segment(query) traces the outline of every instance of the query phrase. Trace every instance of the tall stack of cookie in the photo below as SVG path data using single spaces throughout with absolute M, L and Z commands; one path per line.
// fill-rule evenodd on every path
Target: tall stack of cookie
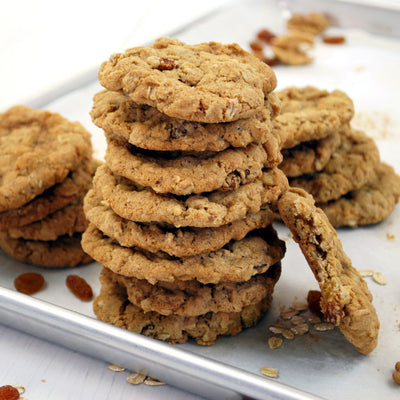
M 104 267 L 101 274 L 101 293 L 94 303 L 94 311 L 100 319 L 124 328 L 173 343 L 183 343 L 191 336 L 200 344 L 209 345 L 220 335 L 235 334 L 257 322 L 269 307 L 274 286 L 280 275 L 280 263 L 286 248 L 272 227 L 273 213 L 270 206 L 288 186 L 287 177 L 276 167 L 282 161 L 280 137 L 272 128 L 272 121 L 279 109 L 277 98 L 272 92 L 276 85 L 275 75 L 270 68 L 236 45 L 222 45 L 218 43 L 187 45 L 175 39 L 160 38 L 151 46 L 134 48 L 113 56 L 101 66 L 99 73 L 100 84 L 107 89 L 95 95 L 91 115 L 95 124 L 103 129 L 107 140 L 106 163 L 96 171 L 93 188 L 85 198 L 84 209 L 90 224 L 82 239 L 83 248 Z
M 33 109 L 23 106 L 15 106 L 0 115 L 0 248 L 12 257 L 22 262 L 47 267 L 71 267 L 91 261 L 91 257 L 84 252 L 80 244 L 81 236 L 87 225 L 83 210 L 83 198 L 89 188 L 97 163 L 93 160 L 90 134 L 78 123 L 73 123 L 55 113 Z
M 354 114 L 354 108 L 351 99 L 344 93 L 337 90 L 330 92 L 312 87 L 298 88 L 292 87 L 278 92 L 281 102 L 281 113 L 276 119 L 276 125 L 286 136 L 282 151 L 284 159 L 280 167 L 288 177 L 291 186 L 301 188 L 312 194 L 318 206 L 324 210 L 333 226 L 355 226 L 377 223 L 390 215 L 400 197 L 400 178 L 390 166 L 380 161 L 380 155 L 374 140 L 365 133 L 351 127 L 351 120 Z

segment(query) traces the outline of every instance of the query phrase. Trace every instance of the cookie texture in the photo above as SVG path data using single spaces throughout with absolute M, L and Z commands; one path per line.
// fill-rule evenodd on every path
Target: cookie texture
M 332 202 L 317 204 L 325 212 L 333 226 L 338 227 L 346 226 L 353 227 L 378 223 L 388 217 L 393 211 L 400 198 L 400 176 L 395 173 L 392 167 L 384 163 L 379 163 L 375 169 L 375 178 L 357 190 L 350 192 L 344 196 Z
M 219 336 L 226 335 L 235 335 L 247 327 L 254 326 L 264 314 L 270 306 L 272 298 L 271 293 L 259 303 L 246 306 L 239 312 L 219 312 L 215 313 L 210 312 L 200 316 L 190 317 L 183 317 L 175 315 L 164 316 L 155 312 L 144 312 L 138 307 L 129 302 L 124 288 L 113 282 L 106 272 L 101 276 L 101 294 L 95 299 L 93 309 L 99 319 L 117 326 L 154 338 L 167 341 L 171 343 L 184 343 L 190 338 L 194 338 L 199 345 L 212 345 Z
M 241 240 L 231 242 L 219 250 L 205 254 L 179 258 L 171 257 L 166 254 L 160 253 L 154 254 L 138 248 L 128 248 L 119 246 L 113 239 L 106 236 L 90 223 L 88 228 L 82 236 L 82 247 L 88 254 L 104 266 L 116 273 L 129 277 L 133 276 L 139 279 L 145 279 L 153 284 L 159 281 L 172 282 L 176 280 L 191 280 L 195 279 L 202 283 L 237 282 L 249 280 L 253 275 L 264 272 L 272 265 L 278 262 L 283 258 L 285 250 L 284 242 L 280 241 L 272 227 L 259 231 L 257 237 L 255 232 Z
M 298 187 L 303 189 L 314 196 L 317 203 L 322 203 L 337 199 L 349 192 L 359 189 L 365 184 L 374 178 L 375 168 L 379 161 L 379 152 L 373 139 L 367 136 L 364 132 L 351 129 L 347 135 L 343 135 L 341 145 L 321 172 L 316 173 L 295 178 L 289 180 L 292 187 Z
M 283 220 L 292 232 L 294 239 L 299 245 L 315 276 L 321 289 L 321 309 L 326 319 L 338 326 L 348 341 L 352 343 L 362 354 L 369 354 L 377 345 L 379 328 L 380 324 L 374 307 L 372 303 L 372 296 L 368 289 L 367 284 L 352 265 L 351 261 L 344 251 L 340 240 L 324 212 L 315 206 L 313 198 L 301 189 L 289 189 L 281 198 L 278 203 L 279 212 Z
M 337 132 L 323 139 L 304 142 L 290 149 L 284 149 L 282 152 L 283 160 L 279 167 L 288 177 L 296 177 L 305 174 L 309 174 L 320 171 L 324 168 L 338 148 L 341 143 L 341 134 Z
M 11 239 L 6 232 L 0 232 L 0 248 L 11 257 L 23 263 L 32 264 L 38 266 L 52 268 L 74 267 L 92 261 L 92 258 L 82 250 L 80 243 L 81 238 L 79 234 L 72 236 L 63 236 L 54 241 L 41 241 L 18 239 Z
M 102 271 L 111 277 L 112 281 L 125 288 L 128 299 L 131 303 L 140 308 L 145 312 L 156 312 L 163 315 L 177 315 L 186 317 L 203 315 L 209 312 L 239 312 L 245 307 L 259 302 L 272 293 L 281 271 L 280 262 L 270 267 L 265 273 L 255 275 L 249 281 L 239 283 L 225 282 L 214 285 L 212 284 L 204 285 L 195 280 L 188 281 L 162 282 L 152 285 L 145 280 L 137 279 L 133 277 L 129 278 L 118 274 Z
M 90 155 L 92 151 L 89 133 L 78 122 L 69 122 L 58 114 L 29 108 L 24 106 L 15 106 L 0 115 L 0 212 L 17 208 L 27 203 L 50 187 L 63 181 L 70 171 L 75 170 L 84 157 Z
M 84 207 L 85 214 L 88 220 L 107 236 L 112 237 L 123 247 L 139 247 L 153 253 L 164 252 L 172 256 L 182 257 L 205 253 L 217 250 L 232 240 L 241 240 L 252 230 L 266 227 L 272 223 L 275 214 L 268 205 L 263 206 L 259 212 L 246 215 L 244 218 L 223 226 L 212 228 L 196 228 L 192 227 L 180 228 L 155 224 L 143 224 L 125 219 L 116 214 L 102 199 L 96 191 L 92 190 L 85 196 Z
M 105 164 L 97 169 L 93 182 L 95 188 L 115 213 L 124 218 L 132 221 L 148 223 L 157 222 L 163 222 L 178 227 L 186 226 L 199 227 L 218 227 L 243 218 L 249 213 L 254 213 L 259 211 L 263 205 L 276 201 L 282 192 L 288 188 L 288 182 L 286 176 L 277 168 L 263 171 L 262 176 L 256 181 L 240 186 L 234 191 L 224 192 L 218 191 L 185 197 L 179 197 L 168 194 L 157 194 L 152 189 L 139 186 L 129 180 L 113 174 Z
M 253 116 L 264 104 L 265 97 L 276 87 L 276 77 L 271 68 L 254 56 L 240 48 L 237 44 L 225 45 L 216 42 L 188 45 L 176 39 L 166 38 L 158 38 L 152 46 L 129 48 L 125 53 L 113 54 L 110 59 L 102 64 L 99 71 L 99 83 L 108 90 L 122 91 L 138 104 L 147 104 L 172 117 L 193 121 L 212 123 L 233 121 Z
M 135 103 L 122 93 L 104 90 L 94 95 L 93 106 L 90 114 L 94 123 L 108 134 L 117 134 L 133 145 L 145 149 L 164 151 L 222 151 L 230 147 L 245 147 L 252 143 L 257 144 L 263 143 L 269 150 L 271 154 L 278 153 L 281 145 L 280 136 L 275 134 L 272 128 L 272 119 L 279 110 L 279 97 L 274 93 L 269 94 L 264 107 L 258 110 L 253 117 L 225 123 L 213 123 L 209 124 L 189 121 L 170 117 L 160 112 L 154 107 Z
M 142 186 L 151 187 L 156 193 L 170 193 L 178 195 L 185 195 L 220 190 L 224 191 L 233 190 L 241 184 L 245 184 L 261 177 L 263 167 L 273 167 L 279 164 L 282 159 L 280 152 L 272 155 L 267 154 L 263 146 L 252 144 L 245 148 L 235 149 L 228 149 L 224 151 L 215 153 L 199 153 L 195 155 L 179 155 L 175 157 L 169 153 L 156 154 L 142 151 L 115 135 L 107 135 L 107 148 L 105 159 L 108 166 L 115 174 L 122 176 L 135 182 Z

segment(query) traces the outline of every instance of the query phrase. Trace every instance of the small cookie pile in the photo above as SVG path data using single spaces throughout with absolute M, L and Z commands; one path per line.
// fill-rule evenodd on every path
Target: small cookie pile
M 80 244 L 81 234 L 87 226 L 83 210 L 83 198 L 91 182 L 97 163 L 93 160 L 90 134 L 77 122 L 69 122 L 58 114 L 22 106 L 15 106 L 0 115 L 0 248 L 10 256 L 22 262 L 45 267 L 72 267 L 92 260 L 82 249 Z
M 380 155 L 374 140 L 361 131 L 353 129 L 350 123 L 354 113 L 353 103 L 345 93 L 337 90 L 330 92 L 309 86 L 302 88 L 292 87 L 278 92 L 281 102 L 281 113 L 276 119 L 276 125 L 286 136 L 283 146 L 283 161 L 280 167 L 288 177 L 291 186 L 301 188 L 312 194 L 318 206 L 324 210 L 333 226 L 337 227 L 346 226 L 354 227 L 376 223 L 388 217 L 393 210 L 400 197 L 400 178 L 391 167 L 380 161 Z
M 244 328 L 255 325 L 270 305 L 274 286 L 280 275 L 280 263 L 286 248 L 271 225 L 274 217 L 271 206 L 288 187 L 287 177 L 276 167 L 281 161 L 281 139 L 272 122 L 279 109 L 277 98 L 273 93 L 277 79 L 269 67 L 236 45 L 224 45 L 212 42 L 195 45 L 187 45 L 175 39 L 160 38 L 152 46 L 131 48 L 123 54 L 114 54 L 99 69 L 99 81 L 105 89 L 95 95 L 91 115 L 95 124 L 104 130 L 107 140 L 106 163 L 97 170 L 93 184 L 84 201 L 84 211 L 91 224 L 83 235 L 82 246 L 92 257 L 104 266 L 101 275 L 101 293 L 94 303 L 94 311 L 100 319 L 121 327 L 172 343 L 183 343 L 190 337 L 203 345 L 210 345 L 221 335 L 236 334 Z

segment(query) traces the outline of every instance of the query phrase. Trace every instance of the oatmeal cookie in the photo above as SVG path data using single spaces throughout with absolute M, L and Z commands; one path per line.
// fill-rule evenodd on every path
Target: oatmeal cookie
M 212 228 L 196 228 L 192 227 L 182 228 L 152 224 L 143 224 L 127 220 L 119 216 L 109 207 L 105 203 L 96 191 L 92 190 L 85 196 L 84 209 L 87 219 L 106 235 L 116 240 L 123 247 L 139 247 L 154 253 L 161 251 L 177 257 L 190 256 L 217 250 L 232 240 L 241 240 L 252 230 L 266 227 L 272 223 L 274 214 L 268 205 L 263 206 L 259 212 L 246 215 L 244 218 L 223 226 Z
M 341 134 L 337 132 L 323 139 L 304 142 L 292 148 L 282 150 L 283 160 L 279 167 L 288 177 L 296 177 L 305 174 L 309 174 L 320 171 L 324 168 L 340 145 L 341 141 Z
M 195 280 L 169 282 L 159 282 L 155 285 L 151 285 L 148 281 L 132 277 L 128 278 L 118 274 L 113 273 L 108 269 L 106 273 L 111 277 L 113 282 L 126 289 L 128 300 L 133 304 L 146 312 L 154 311 L 163 315 L 169 315 L 173 314 L 186 317 L 203 315 L 209 312 L 239 312 L 246 306 L 258 303 L 273 292 L 274 287 L 280 276 L 281 270 L 280 262 L 269 268 L 265 273 L 256 275 L 246 282 L 235 283 L 227 282 L 204 285 Z
M 63 181 L 70 172 L 76 169 L 81 161 L 92 153 L 90 134 L 77 122 L 71 122 L 57 114 L 46 111 L 37 110 L 22 106 L 15 106 L 0 115 L 0 212 L 17 208 L 27 203 L 50 187 Z
M 107 135 L 107 149 L 105 157 L 106 163 L 113 173 L 131 180 L 144 187 L 150 187 L 157 193 L 169 193 L 179 195 L 199 194 L 205 192 L 210 192 L 215 190 L 228 191 L 236 189 L 239 185 L 248 183 L 260 178 L 263 168 L 270 168 L 278 165 L 283 160 L 280 152 L 273 155 L 267 154 L 262 145 L 251 144 L 246 148 L 230 149 L 215 153 L 199 153 L 195 155 L 185 155 L 174 157 L 170 153 L 162 154 L 144 151 L 134 147 L 123 139 L 115 135 Z
M 5 230 L 10 228 L 23 226 L 40 220 L 44 218 L 48 215 L 64 207 L 73 201 L 86 191 L 90 184 L 95 171 L 100 164 L 97 160 L 92 160 L 85 158 L 77 168 L 76 170 L 70 172 L 63 181 L 47 189 L 41 194 L 26 204 L 21 207 L 0 213 L 0 230 Z
M 372 296 L 368 289 L 367 284 L 352 265 L 351 261 L 345 253 L 335 230 L 322 210 L 315 206 L 313 198 L 301 189 L 291 189 L 282 196 L 278 203 L 279 211 L 282 218 L 293 234 L 294 240 L 298 243 L 314 274 L 321 289 L 321 310 L 328 321 L 338 326 L 346 338 L 363 354 L 368 354 L 376 347 L 378 338 L 379 322 L 375 309 L 372 303 Z
M 268 294 L 261 302 L 244 307 L 240 312 L 219 312 L 215 313 L 210 312 L 200 316 L 190 317 L 183 317 L 175 315 L 164 316 L 155 312 L 144 312 L 138 307 L 129 302 L 124 288 L 113 282 L 106 273 L 101 275 L 101 294 L 94 300 L 93 308 L 96 315 L 101 320 L 126 329 L 154 338 L 167 341 L 172 344 L 185 342 L 190 338 L 194 338 L 199 345 L 212 345 L 219 336 L 226 335 L 236 335 L 245 328 L 255 325 L 269 308 L 272 300 L 272 294 Z
M 384 163 L 379 163 L 375 169 L 376 177 L 371 181 L 367 183 L 358 190 L 350 192 L 342 197 L 334 201 L 326 203 L 319 203 L 318 205 L 327 215 L 332 225 L 336 227 L 348 226 L 353 227 L 377 223 L 388 217 L 393 211 L 400 197 L 400 177 L 394 171 L 392 167 Z
M 224 45 L 216 42 L 188 45 L 176 39 L 166 38 L 158 38 L 152 46 L 130 48 L 122 54 L 113 54 L 110 59 L 102 64 L 99 71 L 99 80 L 101 85 L 109 90 L 117 91 L 121 90 L 138 104 L 146 104 L 156 108 L 161 112 L 171 117 L 192 121 L 211 123 L 228 122 L 254 116 L 260 108 L 264 107 L 265 96 L 276 88 L 276 77 L 271 68 L 254 56 L 240 48 L 237 44 Z
M 316 88 L 312 86 L 302 87 L 289 87 L 283 90 L 277 92 L 281 102 L 281 109 L 280 114 L 276 119 L 276 129 L 284 130 L 285 140 L 282 148 L 291 148 L 303 142 L 321 139 L 335 133 L 344 126 L 349 123 L 354 114 L 354 106 L 352 101 L 344 92 L 337 90 L 330 92 Z
M 63 236 L 54 241 L 41 241 L 18 239 L 11 239 L 6 232 L 0 232 L 0 248 L 11 257 L 23 263 L 31 264 L 44 267 L 53 268 L 73 267 L 90 262 L 93 259 L 83 251 L 80 243 L 81 237 L 80 233 L 73 236 Z
M 170 117 L 159 112 L 156 108 L 145 105 L 140 105 L 135 103 L 122 93 L 105 90 L 95 94 L 93 107 L 90 114 L 94 123 L 108 134 L 112 133 L 122 137 L 134 146 L 145 149 L 163 151 L 222 151 L 230 147 L 245 147 L 252 143 L 257 144 L 263 143 L 269 153 L 274 154 L 280 150 L 280 138 L 272 129 L 272 119 L 279 110 L 279 98 L 274 92 L 270 94 L 264 107 L 259 110 L 253 117 L 226 123 L 217 123 L 209 124 L 189 121 Z
M 374 178 L 375 168 L 379 162 L 379 152 L 373 139 L 369 137 L 363 131 L 350 130 L 347 135 L 343 135 L 341 145 L 321 172 L 290 179 L 290 186 L 302 188 L 313 195 L 317 203 L 322 203 L 337 199 L 349 192 L 359 189 Z
M 287 189 L 288 185 L 287 179 L 283 172 L 276 168 L 263 171 L 261 178 L 253 182 L 240 186 L 235 191 L 223 192 L 219 191 L 184 197 L 180 197 L 169 194 L 158 194 L 149 188 L 142 187 L 129 180 L 113 174 L 105 164 L 97 169 L 93 182 L 96 191 L 100 193 L 106 203 L 112 208 L 115 213 L 124 218 L 132 221 L 145 223 L 162 222 L 178 227 L 187 226 L 203 228 L 204 227 L 218 227 L 243 218 L 249 213 L 257 213 L 265 204 L 275 202 L 282 192 Z
M 204 254 L 179 258 L 169 256 L 164 253 L 151 253 L 139 248 L 126 248 L 116 244 L 115 240 L 106 236 L 90 223 L 88 228 L 82 236 L 82 246 L 84 250 L 102 265 L 116 273 L 129 277 L 133 276 L 139 279 L 145 279 L 153 284 L 159 281 L 172 282 L 176 280 L 190 280 L 197 279 L 200 283 L 239 282 L 249 280 L 253 275 L 264 272 L 272 265 L 278 262 L 283 258 L 285 250 L 284 242 L 280 241 L 272 227 L 253 232 L 242 240 L 230 242 L 222 248 L 216 251 Z

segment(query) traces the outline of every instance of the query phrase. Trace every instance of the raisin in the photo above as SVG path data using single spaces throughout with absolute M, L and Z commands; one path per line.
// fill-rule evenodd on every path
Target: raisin
M 16 400 L 20 399 L 20 394 L 18 390 L 14 387 L 10 385 L 5 385 L 0 387 L 0 400 Z
M 270 44 L 272 40 L 272 39 L 276 37 L 276 35 L 266 29 L 262 29 L 264 30 L 259 31 L 257 35 L 258 39 L 259 39 L 268 44 Z
M 87 283 L 85 279 L 77 275 L 68 275 L 66 279 L 66 285 L 76 297 L 83 301 L 88 301 L 92 300 L 93 296 L 93 292 L 91 286 Z
M 263 49 L 263 48 L 260 42 L 256 41 L 254 41 L 250 43 L 250 47 L 253 51 L 258 52 L 262 51 Z
M 27 294 L 33 294 L 39 291 L 44 287 L 45 281 L 42 275 L 38 273 L 32 272 L 27 272 L 18 276 L 14 281 L 14 285 L 17 290 L 22 293 Z
M 175 62 L 176 61 L 166 58 L 160 58 L 159 60 L 159 64 L 157 68 L 157 69 L 161 71 L 166 70 L 171 70 L 175 68 L 176 67 Z
M 277 58 L 272 58 L 264 57 L 260 59 L 262 60 L 261 61 L 272 67 L 273 66 L 279 65 L 283 63 Z
M 309 310 L 321 318 L 323 318 L 323 313 L 322 313 L 320 304 L 321 298 L 321 292 L 317 290 L 310 290 L 308 293 L 307 297 L 307 301 Z
M 345 37 L 341 36 L 329 36 L 331 37 L 326 36 L 322 39 L 324 43 L 329 44 L 341 44 L 345 43 Z

